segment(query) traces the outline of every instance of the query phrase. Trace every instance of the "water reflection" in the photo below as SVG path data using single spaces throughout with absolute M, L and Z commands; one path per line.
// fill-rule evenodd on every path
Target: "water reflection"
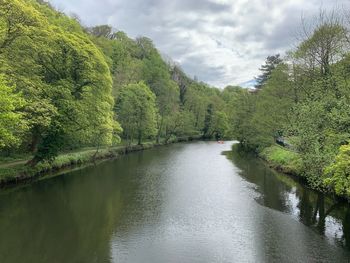
M 237 145 L 235 145 L 232 152 L 225 152 L 225 155 L 241 170 L 240 175 L 253 185 L 252 186 L 259 194 L 255 199 L 261 205 L 289 214 L 295 218 L 327 238 L 331 242 L 343 247 L 350 251 L 350 205 L 345 202 L 333 199 L 332 197 L 314 191 L 309 189 L 300 183 L 296 178 L 292 178 L 274 171 L 268 167 L 265 163 L 258 159 L 252 154 L 241 151 Z
M 138 206 L 138 200 L 133 198 L 136 192 L 140 191 L 140 181 L 135 179 L 143 168 L 145 163 L 150 161 L 147 156 L 141 154 L 132 156 L 125 156 L 122 161 L 109 162 L 48 180 L 41 181 L 27 187 L 9 193 L 1 192 L 0 197 L 0 262 L 52 263 L 73 262 L 110 262 L 111 255 L 110 246 L 110 239 L 114 232 L 126 233 L 132 230 L 133 225 L 123 217 L 125 212 Z M 138 216 L 142 218 L 143 209 L 136 209 Z

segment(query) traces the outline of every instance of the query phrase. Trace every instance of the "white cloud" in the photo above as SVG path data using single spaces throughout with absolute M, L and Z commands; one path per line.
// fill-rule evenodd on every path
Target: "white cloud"
M 134 0 L 130 1 L 120 0 L 49 0 L 53 5 L 66 12 L 78 14 L 84 23 L 88 25 L 109 24 L 118 29 L 124 31 L 132 37 L 143 35 L 152 38 L 159 50 L 181 64 L 185 71 L 192 76 L 196 75 L 199 79 L 216 86 L 223 87 L 230 84 L 239 84 L 250 80 L 259 73 L 258 69 L 268 55 L 282 53 L 291 48 L 291 44 L 295 41 L 294 35 L 300 23 L 302 15 L 309 16 L 316 14 L 320 8 L 330 9 L 336 6 L 345 6 L 350 7 L 349 0 L 329 0 L 322 3 L 318 0 L 185 0 Z

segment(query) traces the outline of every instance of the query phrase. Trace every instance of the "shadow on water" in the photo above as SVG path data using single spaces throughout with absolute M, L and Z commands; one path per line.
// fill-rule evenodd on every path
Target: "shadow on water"
M 309 189 L 295 178 L 279 173 L 273 170 L 265 163 L 253 154 L 245 152 L 236 145 L 231 150 L 223 153 L 241 170 L 240 174 L 244 179 L 253 184 L 252 188 L 260 194 L 255 199 L 259 204 L 269 208 L 287 213 L 304 224 L 310 227 L 334 243 L 350 251 L 350 206 L 348 203 L 336 200 L 329 196 Z
M 111 262 L 110 239 L 115 232 L 125 233 L 132 230 L 133 225 L 129 223 L 130 219 L 125 216 L 131 210 L 136 211 L 133 215 L 142 218 L 141 213 L 146 212 L 140 208 L 142 200 L 133 199 L 137 192 L 142 190 L 142 183 L 140 179 L 145 163 L 151 162 L 154 157 L 141 153 L 135 155 L 125 156 L 121 160 L 106 162 L 102 165 L 89 167 L 82 170 L 75 171 L 69 174 L 37 182 L 33 184 L 6 192 L 0 194 L 0 262 L 26 262 L 30 263 L 51 262 Z M 157 208 L 159 204 L 155 203 L 151 206 Z

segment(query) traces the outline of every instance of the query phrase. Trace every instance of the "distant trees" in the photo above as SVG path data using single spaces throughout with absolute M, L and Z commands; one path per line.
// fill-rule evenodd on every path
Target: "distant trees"
M 220 92 L 216 89 L 210 87 L 203 83 L 200 83 L 190 78 L 176 65 L 166 63 L 156 48 L 151 40 L 145 37 L 140 37 L 134 40 L 127 37 L 125 33 L 121 32 L 116 32 L 113 39 L 103 36 L 97 37 L 95 33 L 91 38 L 94 42 L 103 52 L 110 67 L 113 78 L 113 92 L 116 102 L 115 108 L 118 118 L 122 124 L 124 131 L 122 137 L 130 143 L 131 139 L 136 139 L 137 135 L 131 135 L 130 129 L 125 127 L 135 122 L 127 118 L 121 120 L 122 116 L 120 115 L 122 96 L 125 96 L 125 87 L 131 84 L 138 84 L 142 81 L 150 89 L 155 96 L 156 110 L 156 135 L 152 135 L 158 143 L 163 140 L 167 142 L 173 138 L 180 136 L 201 136 L 204 132 L 206 110 L 209 104 L 215 105 L 215 111 L 222 111 L 224 107 Z M 220 131 L 212 131 L 205 135 L 205 137 L 212 138 L 216 136 Z M 147 138 L 151 135 L 146 135 L 142 138 Z M 211 129 L 215 127 L 211 123 Z
M 87 31 L 92 35 L 96 37 L 103 37 L 108 39 L 112 39 L 115 38 L 116 35 L 115 35 L 111 26 L 107 25 L 99 25 L 101 26 L 96 26 L 87 28 Z
M 230 87 L 226 87 L 224 93 L 228 99 L 227 103 L 228 107 L 227 111 L 229 116 L 229 126 L 230 134 L 236 139 L 240 141 L 241 145 L 247 148 L 255 150 L 257 143 L 255 140 L 256 134 L 255 128 L 253 125 L 253 119 L 255 111 L 256 105 L 256 96 L 250 94 L 248 90 L 238 87 L 234 88 Z
M 222 111 L 215 111 L 210 121 L 207 132 L 206 132 L 205 136 L 209 138 L 215 138 L 216 140 L 220 140 L 225 139 L 228 131 L 228 119 L 226 113 Z

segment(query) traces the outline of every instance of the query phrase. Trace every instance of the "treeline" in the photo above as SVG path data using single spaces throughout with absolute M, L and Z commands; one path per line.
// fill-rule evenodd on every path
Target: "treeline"
M 149 38 L 143 37 L 131 40 L 124 32 L 114 32 L 110 26 L 82 27 L 78 21 L 55 10 L 43 0 L 0 0 L 0 156 L 14 156 L 20 154 L 27 154 L 33 156 L 28 165 L 34 166 L 41 161 L 51 161 L 61 152 L 87 147 L 100 147 L 120 144 L 121 140 L 129 144 L 153 140 L 167 142 L 177 137 L 188 136 L 202 136 L 206 138 L 224 138 L 227 130 L 228 122 L 224 97 L 220 90 L 189 78 L 176 64 L 164 60 Z
M 297 156 L 294 169 L 303 175 L 312 187 L 324 191 L 333 190 L 339 195 L 350 197 L 350 54 L 349 27 L 345 19 L 333 14 L 322 13 L 319 17 L 310 24 L 304 23 L 302 31 L 303 41 L 282 60 L 279 56 L 270 56 L 262 68 L 262 75 L 257 78 L 258 83 L 255 90 L 251 91 L 237 89 L 232 99 L 233 103 L 230 123 L 236 136 L 244 147 L 260 153 L 268 154 L 272 153 L 271 147 L 277 143 L 285 147 L 285 151 L 277 150 L 280 155 L 275 157 L 282 165 L 291 165 L 291 163 L 283 163 L 285 157 L 289 162 Z

